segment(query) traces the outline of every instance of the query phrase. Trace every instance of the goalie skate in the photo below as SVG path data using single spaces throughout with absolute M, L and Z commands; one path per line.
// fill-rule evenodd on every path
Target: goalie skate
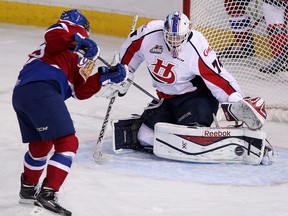
M 255 165 L 261 164 L 265 151 L 267 151 L 265 144 L 266 133 L 261 131 L 253 131 L 246 128 L 218 128 L 182 126 L 164 123 L 157 123 L 155 127 L 154 147 L 153 152 L 159 157 L 174 160 L 191 162 L 212 163 L 241 163 Z M 265 164 L 270 164 L 267 160 Z M 271 157 L 267 159 L 271 161 Z

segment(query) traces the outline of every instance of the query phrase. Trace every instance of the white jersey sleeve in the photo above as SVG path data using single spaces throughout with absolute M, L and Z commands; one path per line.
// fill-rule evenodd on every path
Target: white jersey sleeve
M 189 42 L 194 48 L 198 55 L 197 70 L 195 70 L 195 74 L 201 76 L 206 85 L 210 90 L 214 96 L 218 99 L 219 102 L 229 102 L 229 95 L 237 93 L 239 99 L 242 99 L 242 93 L 240 88 L 237 82 L 233 76 L 228 72 L 217 57 L 216 52 L 210 47 L 208 42 L 205 37 L 201 33 L 197 31 L 193 31 L 193 35 Z

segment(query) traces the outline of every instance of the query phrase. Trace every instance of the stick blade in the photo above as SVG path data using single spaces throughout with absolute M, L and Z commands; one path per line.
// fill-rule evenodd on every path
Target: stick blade
M 103 153 L 102 151 L 96 151 L 93 155 L 94 161 L 99 162 L 105 162 L 111 160 L 113 156 L 112 154 Z

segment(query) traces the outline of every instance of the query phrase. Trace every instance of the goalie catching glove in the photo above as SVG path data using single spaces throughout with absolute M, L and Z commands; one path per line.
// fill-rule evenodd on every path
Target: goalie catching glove
M 265 108 L 265 102 L 262 98 L 258 97 L 252 98 L 248 97 L 235 103 L 223 103 L 221 106 L 225 115 L 227 121 L 241 121 L 245 123 L 248 127 L 248 128 L 252 130 L 256 130 L 262 128 L 264 125 L 267 115 Z
M 99 81 L 102 83 L 102 86 L 95 96 L 100 97 L 104 97 L 108 99 L 110 99 L 116 91 L 118 92 L 118 96 L 120 96 L 121 97 L 125 95 L 129 88 L 131 84 L 128 80 L 128 76 L 130 80 L 133 80 L 133 74 L 129 72 L 127 65 L 118 64 L 116 65 L 111 67 L 107 67 L 103 66 L 98 68 L 98 72 L 102 74 Z

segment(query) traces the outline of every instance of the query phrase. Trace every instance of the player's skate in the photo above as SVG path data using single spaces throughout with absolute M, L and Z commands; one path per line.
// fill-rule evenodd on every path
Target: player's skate
M 38 206 L 42 207 L 59 215 L 67 216 L 71 216 L 72 214 L 72 213 L 61 206 L 60 205 L 58 202 L 57 195 L 56 191 L 53 189 L 48 187 L 42 186 L 41 190 L 36 199 L 35 205 Z
M 26 204 L 34 204 L 34 203 L 36 200 L 36 186 L 33 185 L 26 182 L 25 182 L 24 178 L 24 174 L 22 172 L 21 176 L 20 181 L 21 179 L 21 188 L 19 193 L 20 199 L 19 198 L 19 203 Z

